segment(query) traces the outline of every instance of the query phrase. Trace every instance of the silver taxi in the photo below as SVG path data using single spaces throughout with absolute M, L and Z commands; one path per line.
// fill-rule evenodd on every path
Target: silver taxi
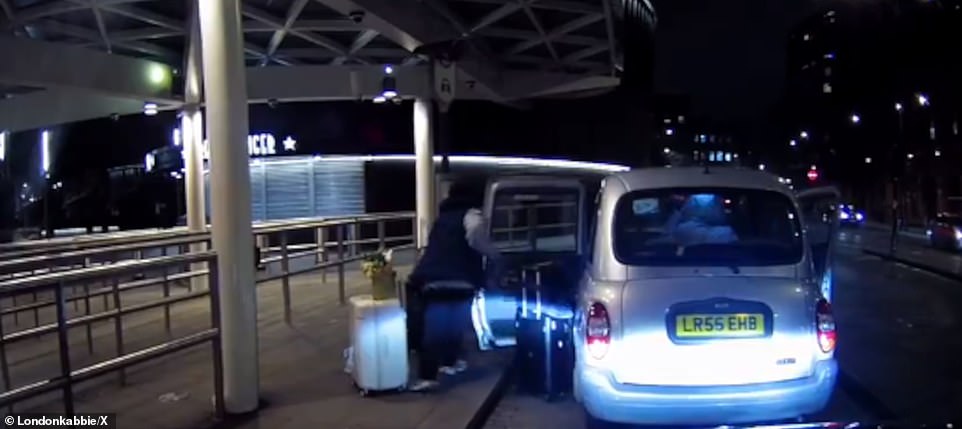
M 502 249 L 510 266 L 551 263 L 564 268 L 543 287 L 571 291 L 575 307 L 573 394 L 584 408 L 587 428 L 603 426 L 606 421 L 631 424 L 690 425 L 759 422 L 801 417 L 822 410 L 833 391 L 837 373 L 835 357 L 836 332 L 832 310 L 832 258 L 838 226 L 838 192 L 833 188 L 817 188 L 796 194 L 773 175 L 756 170 L 687 168 L 641 169 L 587 181 L 563 177 L 505 177 L 488 184 L 485 207 L 494 242 Z M 521 297 L 517 288 L 501 287 L 480 291 L 471 309 L 480 348 L 513 347 L 515 319 Z
M 737 169 L 665 168 L 636 170 L 607 177 L 598 195 L 596 220 L 579 289 L 574 328 L 575 344 L 574 396 L 584 407 L 588 427 L 598 427 L 605 421 L 634 424 L 715 424 L 766 421 L 800 417 L 822 410 L 833 392 L 838 369 L 835 359 L 836 333 L 831 305 L 830 270 L 838 215 L 820 238 L 806 236 L 807 225 L 827 217 L 800 212 L 801 205 L 816 211 L 835 206 L 838 195 L 833 189 L 816 189 L 797 195 L 770 173 Z

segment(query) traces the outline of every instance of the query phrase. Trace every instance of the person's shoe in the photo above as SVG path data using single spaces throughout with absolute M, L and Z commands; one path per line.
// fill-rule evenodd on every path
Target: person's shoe
M 418 380 L 410 386 L 409 390 L 415 392 L 423 392 L 436 390 L 440 384 L 438 381 L 432 380 Z
M 460 373 L 465 371 L 468 369 L 468 365 L 466 361 L 464 360 L 459 360 L 461 359 L 457 360 L 453 366 L 453 368 L 456 373 Z
M 456 374 L 459 372 L 456 368 L 455 366 L 441 366 L 443 367 L 439 367 L 439 373 L 451 376 Z

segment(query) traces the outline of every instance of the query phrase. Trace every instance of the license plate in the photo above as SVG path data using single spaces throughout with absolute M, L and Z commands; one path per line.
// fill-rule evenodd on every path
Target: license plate
M 684 314 L 676 316 L 676 337 L 681 338 L 739 338 L 765 336 L 765 317 L 761 314 L 740 313 L 742 314 Z

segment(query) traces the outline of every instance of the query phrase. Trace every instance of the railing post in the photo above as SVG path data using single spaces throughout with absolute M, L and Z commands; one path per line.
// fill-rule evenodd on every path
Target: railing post
M 355 256 L 359 254 L 361 246 L 359 242 L 361 237 L 360 230 L 361 232 L 359 219 L 354 219 L 351 224 L 350 239 L 351 242 L 350 253 L 351 256 Z
M 38 301 L 38 295 L 35 289 L 32 293 L 32 304 L 34 304 L 33 312 L 34 326 L 35 327 L 39 326 L 39 309 L 36 305 Z
M 338 283 L 339 301 L 342 305 L 346 303 L 345 278 L 344 259 L 344 241 L 345 229 L 343 224 L 339 224 L 336 226 L 337 236 L 338 270 Z
M 9 369 L 6 351 L 6 343 L 4 339 L 3 318 L 0 315 L 0 370 L 2 372 L 4 391 L 11 391 L 11 386 Z M 12 405 L 7 408 L 8 415 L 13 413 L 13 408 Z
M 326 264 L 329 260 L 329 255 L 327 243 L 328 241 L 329 231 L 328 227 L 321 227 L 318 229 L 320 236 L 320 240 L 319 245 L 322 246 L 322 252 L 320 255 L 322 264 L 325 264 L 321 271 L 322 283 L 327 284 L 327 276 L 328 268 Z
M 168 271 L 165 265 L 162 270 L 162 282 L 164 300 L 170 297 L 170 286 L 168 276 Z M 164 316 L 165 330 L 169 338 L 170 337 L 171 331 L 171 319 L 170 304 L 164 306 Z M 190 284 L 193 277 L 188 280 L 188 288 L 190 288 Z
M 208 286 L 210 301 L 211 324 L 217 333 L 216 337 L 212 340 L 212 352 L 214 379 L 214 400 L 215 416 L 220 419 L 225 415 L 224 406 L 224 385 L 222 339 L 220 314 L 219 289 L 217 263 L 216 258 L 211 258 L 208 264 L 209 269 L 208 280 Z
M 85 323 L 85 331 L 87 343 L 88 353 L 92 355 L 94 351 L 92 333 L 92 323 Z M 85 315 L 91 315 L 90 290 L 89 284 L 85 282 L 83 286 L 84 294 L 84 301 Z M 75 300 L 75 302 L 79 302 L 79 300 Z
M 386 242 L 385 221 L 382 219 L 377 221 L 378 237 L 378 248 L 381 253 L 386 249 Z
M 112 282 L 113 301 L 116 314 L 114 318 L 115 340 L 117 356 L 119 357 L 124 355 L 123 332 L 123 327 L 121 309 L 121 302 L 119 286 L 119 281 L 115 278 Z M 119 381 L 122 386 L 126 385 L 126 371 L 123 369 L 119 369 Z M 166 307 L 170 305 L 169 304 L 164 306 Z
M 288 236 L 285 230 L 280 232 L 281 244 L 281 269 L 283 275 L 281 279 L 282 283 L 282 287 L 285 323 L 291 324 L 291 298 L 290 289 L 289 266 Z
M 64 381 L 64 386 L 62 390 L 65 412 L 66 416 L 72 416 L 74 412 L 74 401 L 72 389 L 71 364 L 69 350 L 69 335 L 67 323 L 66 309 L 66 305 L 63 288 L 63 283 L 58 283 L 55 288 L 56 321 L 57 325 L 60 367 L 61 371 L 60 376 Z

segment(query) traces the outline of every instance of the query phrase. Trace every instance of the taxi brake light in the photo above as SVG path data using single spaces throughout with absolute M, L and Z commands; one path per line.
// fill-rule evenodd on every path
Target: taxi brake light
M 816 309 L 816 317 L 818 341 L 821 350 L 826 353 L 830 353 L 835 349 L 837 340 L 837 333 L 833 313 L 830 304 L 825 299 L 820 299 L 817 304 Z
M 586 341 L 589 354 L 596 359 L 602 359 L 607 353 L 610 342 L 610 322 L 607 310 L 603 304 L 599 303 L 594 303 L 589 306 L 586 324 Z

